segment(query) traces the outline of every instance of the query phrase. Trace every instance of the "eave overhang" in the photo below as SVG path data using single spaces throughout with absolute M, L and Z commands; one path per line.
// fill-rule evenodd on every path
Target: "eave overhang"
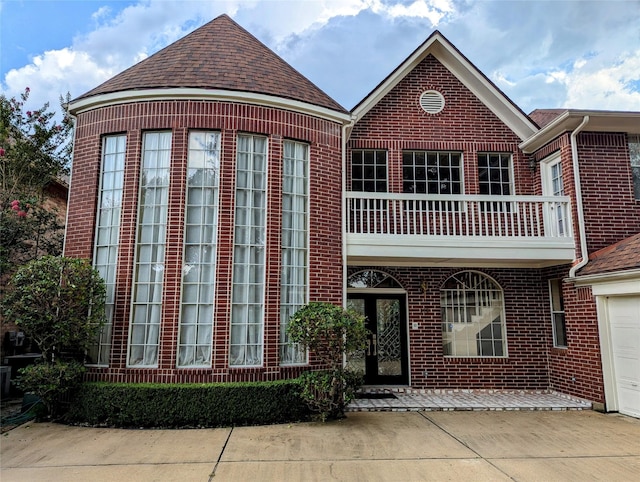
M 519 146 L 523 152 L 528 154 L 536 151 L 565 132 L 571 132 L 577 128 L 587 115 L 590 120 L 584 130 L 591 132 L 625 132 L 631 134 L 640 134 L 640 112 L 609 111 L 595 110 L 578 110 L 568 109 L 551 122 L 523 142 Z
M 70 102 L 68 106 L 69 113 L 75 116 L 102 107 L 139 102 L 181 100 L 235 102 L 288 110 L 317 117 L 344 125 L 350 121 L 351 117 L 349 113 L 334 110 L 312 104 L 271 95 L 249 92 L 215 89 L 189 88 L 159 88 L 122 91 L 81 98 Z
M 523 141 L 531 137 L 538 129 L 536 125 L 463 55 L 443 36 L 439 32 L 435 32 L 429 38 L 352 110 L 356 122 L 365 115 L 405 77 L 414 69 L 430 54 L 438 60 L 488 108 Z

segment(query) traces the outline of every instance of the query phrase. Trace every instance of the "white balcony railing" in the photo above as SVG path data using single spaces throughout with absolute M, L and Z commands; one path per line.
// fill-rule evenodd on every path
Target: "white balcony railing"
M 477 195 L 425 195 L 390 193 L 346 192 L 346 234 L 362 234 L 485 237 L 527 238 L 544 239 L 573 238 L 569 198 L 564 196 L 499 196 Z

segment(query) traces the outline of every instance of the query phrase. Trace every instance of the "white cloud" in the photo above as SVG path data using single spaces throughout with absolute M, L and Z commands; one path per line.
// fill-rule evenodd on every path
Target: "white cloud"
M 591 109 L 618 110 L 629 110 L 640 111 L 640 92 L 637 85 L 640 81 L 640 49 L 622 57 L 614 66 L 591 68 L 592 60 L 580 60 L 574 64 L 574 70 L 559 78 L 567 87 L 567 97 L 563 107 Z M 630 87 L 635 84 L 635 91 Z
M 103 6 L 93 13 L 91 17 L 94 21 L 98 21 L 102 18 L 106 17 L 110 14 L 111 10 L 108 6 Z
M 28 86 L 31 91 L 27 105 L 38 108 L 49 101 L 51 110 L 59 112 L 58 97 L 78 88 L 88 90 L 116 73 L 94 62 L 86 52 L 79 52 L 66 48 L 59 50 L 48 51 L 34 58 L 30 64 L 18 69 L 10 70 L 5 77 L 6 91 L 9 96 L 18 95 Z
M 390 5 L 383 10 L 393 18 L 400 17 L 423 18 L 430 20 L 432 26 L 437 26 L 440 22 L 447 14 L 452 13 L 454 9 L 450 1 L 446 0 L 429 1 L 425 0 L 415 0 L 410 5 L 398 4 Z

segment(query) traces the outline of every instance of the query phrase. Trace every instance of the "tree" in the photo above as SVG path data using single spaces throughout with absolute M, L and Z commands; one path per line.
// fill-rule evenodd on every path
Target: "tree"
M 8 289 L 1 306 L 5 321 L 16 324 L 37 344 L 43 355 L 41 361 L 20 370 L 17 385 L 26 392 L 32 392 L 41 398 L 51 415 L 56 415 L 58 400 L 81 382 L 84 369 L 81 361 L 87 348 L 93 343 L 97 334 L 105 322 L 105 282 L 86 259 L 44 256 L 19 267 L 10 280 Z
M 364 349 L 367 335 L 363 316 L 352 310 L 345 310 L 339 306 L 324 302 L 311 302 L 295 313 L 289 321 L 288 332 L 290 339 L 302 347 L 311 351 L 326 369 L 305 373 L 302 378 L 303 388 L 302 395 L 312 408 L 318 411 L 323 421 L 329 418 L 340 418 L 344 416 L 345 406 L 355 397 L 355 392 L 362 382 L 362 374 L 356 373 L 344 366 L 344 357 Z
M 41 109 L 24 111 L 24 105 L 31 91 L 27 87 L 19 99 L 0 96 L 0 273 L 5 274 L 13 272 L 17 266 L 44 254 L 60 254 L 62 246 L 63 226 L 59 220 L 56 212 L 44 206 L 46 186 L 68 173 L 71 156 L 71 136 L 73 125 L 70 116 L 64 115 L 61 122 L 56 121 L 56 114 L 49 110 L 48 102 Z M 61 96 L 61 103 L 69 100 L 69 93 L 64 100 Z

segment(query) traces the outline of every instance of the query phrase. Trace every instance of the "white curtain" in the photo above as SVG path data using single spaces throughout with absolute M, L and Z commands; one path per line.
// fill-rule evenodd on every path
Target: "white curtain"
M 306 362 L 306 352 L 297 345 L 290 342 L 289 338 L 286 333 L 290 317 L 307 302 L 307 270 L 308 204 L 308 145 L 289 141 L 284 142 L 282 210 L 282 255 L 280 323 L 280 350 L 281 364 L 297 364 Z
M 136 268 L 134 276 L 133 308 L 132 313 L 129 365 L 156 366 L 158 361 L 159 338 L 161 319 L 167 215 L 168 209 L 169 168 L 170 158 L 171 132 L 145 133 L 140 192 L 140 203 L 138 223 L 138 234 L 136 246 Z
M 188 165 L 187 205 L 182 287 L 182 304 L 178 359 L 178 365 L 184 367 L 211 366 L 213 316 L 217 241 L 218 200 L 219 188 L 219 133 L 194 131 L 190 133 Z
M 100 189 L 100 197 L 96 221 L 97 227 L 93 261 L 94 267 L 98 272 L 105 282 L 106 294 L 105 306 L 106 322 L 98 334 L 95 343 L 87 350 L 87 364 L 108 365 L 111 342 L 111 332 L 115 300 L 115 278 L 119 238 L 120 219 L 126 143 L 126 135 L 104 137 L 103 144 Z
M 262 344 L 264 317 L 264 284 L 266 225 L 266 210 L 267 142 L 265 137 L 242 135 L 238 137 L 234 247 L 230 353 L 230 366 L 256 366 L 262 364 Z

